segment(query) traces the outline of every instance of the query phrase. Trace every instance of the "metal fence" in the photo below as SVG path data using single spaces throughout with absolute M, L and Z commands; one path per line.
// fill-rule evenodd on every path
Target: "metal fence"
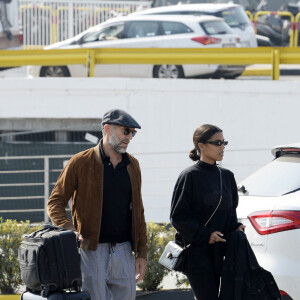
M 2 165 L 0 172 L 0 176 L 2 179 L 0 185 L 0 215 L 4 218 L 10 218 L 20 220 L 30 219 L 33 222 L 48 222 L 48 216 L 45 208 L 49 197 L 49 191 L 53 186 L 58 175 L 61 171 L 63 166 L 63 160 L 69 159 L 72 155 L 55 155 L 53 156 L 24 156 L 0 157 L 0 165 Z
M 0 134 L 0 216 L 4 219 L 15 219 L 19 221 L 30 220 L 30 222 L 47 222 L 48 218 L 47 213 L 45 208 L 50 194 L 54 186 L 61 171 L 70 157 L 77 153 L 93 146 L 93 143 L 86 141 L 87 132 L 70 131 L 68 132 L 50 131 L 26 133 L 19 132 L 15 133 Z M 62 138 L 62 134 L 66 134 L 64 141 L 59 142 L 55 141 Z M 67 212 L 70 218 L 70 210 L 68 206 Z M 96 132 L 100 137 L 100 132 Z M 95 139 L 98 138 L 93 135 Z
M 19 20 L 22 36 L 23 34 L 23 46 L 26 48 L 37 48 L 70 38 L 87 29 L 92 26 L 96 25 L 103 22 L 112 17 L 123 15 L 127 15 L 137 10 L 145 9 L 151 7 L 151 1 L 114 1 L 64 0 L 66 1 L 58 0 L 45 1 L 33 0 L 19 0 Z

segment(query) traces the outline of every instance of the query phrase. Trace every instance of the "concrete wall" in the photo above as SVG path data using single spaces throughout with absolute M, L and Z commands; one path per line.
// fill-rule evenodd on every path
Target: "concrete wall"
M 112 108 L 121 108 L 131 113 L 142 126 L 129 148 L 129 152 L 135 154 L 140 161 L 143 175 L 143 195 L 147 220 L 168 221 L 168 216 L 172 190 L 180 171 L 192 163 L 188 156 L 189 150 L 193 148 L 192 136 L 196 127 L 204 123 L 216 124 L 223 129 L 224 135 L 229 142 L 222 165 L 233 171 L 238 182 L 267 162 L 272 161 L 271 148 L 276 145 L 299 142 L 299 127 L 300 95 L 299 82 L 283 81 L 261 81 L 237 80 L 233 81 L 217 80 L 173 80 L 100 78 L 80 79 L 73 78 L 61 79 L 52 79 L 39 78 L 35 79 L 0 79 L 0 124 L 12 120 L 54 119 L 74 121 L 82 119 L 100 119 L 104 112 Z

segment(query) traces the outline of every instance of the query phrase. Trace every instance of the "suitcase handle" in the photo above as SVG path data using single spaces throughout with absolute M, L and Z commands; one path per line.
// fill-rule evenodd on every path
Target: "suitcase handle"
M 38 237 L 42 234 L 46 232 L 48 232 L 52 230 L 58 230 L 63 231 L 68 230 L 62 227 L 59 227 L 48 224 L 44 224 L 42 229 L 36 231 L 29 235 L 28 237 L 33 238 Z

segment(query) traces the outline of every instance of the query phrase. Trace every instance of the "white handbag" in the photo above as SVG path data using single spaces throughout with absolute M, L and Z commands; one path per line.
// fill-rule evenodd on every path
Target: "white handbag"
M 183 263 L 186 251 L 191 244 L 187 245 L 188 246 L 183 247 L 179 245 L 174 241 L 170 241 L 166 246 L 160 258 L 159 259 L 159 263 L 161 264 L 170 270 L 181 271 L 183 267 Z M 204 225 L 205 227 L 211 219 L 219 207 L 222 200 L 222 178 L 221 169 L 218 167 L 220 174 L 220 186 L 221 184 L 220 193 L 220 197 L 219 202 L 216 208 L 210 217 Z
M 184 252 L 189 246 L 183 248 L 174 241 L 170 241 L 166 246 L 164 250 L 164 251 L 159 259 L 159 263 L 163 265 L 170 270 L 174 270 L 179 271 L 181 266 L 181 264 L 184 258 Z

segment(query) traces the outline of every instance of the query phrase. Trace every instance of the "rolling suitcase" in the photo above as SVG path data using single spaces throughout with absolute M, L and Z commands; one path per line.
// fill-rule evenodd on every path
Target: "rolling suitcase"
M 21 243 L 18 254 L 20 266 L 21 278 L 25 285 L 28 291 L 39 292 L 43 297 L 47 297 L 51 293 L 65 289 L 74 289 L 80 291 L 82 283 L 80 264 L 80 256 L 76 236 L 73 231 L 58 227 L 47 225 L 44 228 L 29 235 L 26 235 Z
M 20 300 L 46 300 L 44 299 L 53 300 L 91 300 L 90 295 L 87 291 L 77 292 L 57 292 L 50 294 L 47 298 L 43 298 L 41 295 L 32 293 L 28 291 L 26 291 L 21 295 Z

